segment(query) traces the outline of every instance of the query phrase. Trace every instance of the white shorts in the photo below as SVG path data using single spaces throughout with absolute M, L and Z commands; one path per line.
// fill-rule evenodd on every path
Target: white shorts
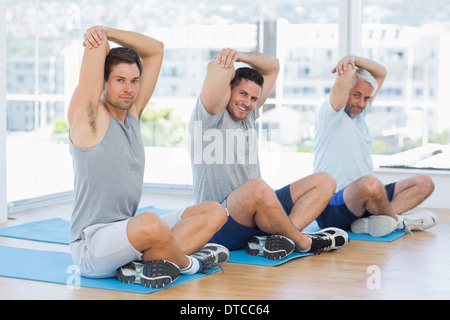
M 127 234 L 127 226 L 129 219 L 118 222 L 103 224 L 98 224 L 87 227 L 82 232 L 81 239 L 70 244 L 71 253 L 74 264 L 78 266 L 82 276 L 93 278 L 104 278 L 115 277 L 117 269 L 132 261 L 138 261 L 142 259 L 142 253 L 138 251 L 130 244 Z M 181 220 L 181 216 L 184 210 L 171 212 L 161 217 L 171 228 Z

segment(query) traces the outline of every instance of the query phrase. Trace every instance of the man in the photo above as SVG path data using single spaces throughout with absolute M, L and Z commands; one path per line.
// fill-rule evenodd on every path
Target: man
M 79 84 L 75 90 L 68 109 L 68 117 L 70 128 L 70 149 L 73 159 L 75 179 L 75 199 L 71 222 L 70 246 L 74 263 L 79 266 L 83 276 L 99 278 L 117 276 L 119 280 L 128 283 L 140 283 L 144 286 L 154 288 L 168 285 L 181 274 L 190 274 L 206 269 L 214 263 L 226 261 L 229 252 L 220 246 L 210 245 L 201 249 L 226 220 L 226 212 L 218 203 L 210 202 L 200 204 L 161 218 L 153 213 L 147 212 L 134 216 L 141 198 L 145 160 L 144 148 L 140 134 L 139 120 L 155 88 L 163 57 L 163 44 L 155 39 L 137 33 L 99 26 L 95 26 L 86 31 L 83 44 L 85 49 L 80 72 Z M 110 50 L 108 40 L 124 46 Z
M 330 200 L 335 188 L 335 183 L 328 174 L 319 173 L 299 180 L 275 192 L 261 180 L 257 148 L 256 121 L 259 115 L 258 109 L 264 104 L 276 80 L 279 70 L 278 59 L 267 55 L 255 53 L 239 52 L 233 49 L 225 48 L 208 64 L 206 77 L 190 121 L 191 160 L 193 171 L 194 197 L 197 202 L 208 201 L 221 201 L 229 214 L 228 223 L 210 240 L 224 245 L 232 251 L 246 246 L 247 239 L 254 236 L 248 243 L 248 252 L 252 254 L 262 254 L 271 259 L 279 259 L 292 252 L 295 248 L 299 251 L 320 252 L 339 248 L 347 243 L 347 233 L 331 228 L 327 233 L 319 235 L 306 235 L 299 232 L 316 218 Z M 235 70 L 234 65 L 238 61 L 250 66 Z
M 336 181 L 338 190 L 324 214 L 318 219 L 320 226 L 331 226 L 346 228 L 351 225 L 351 231 L 358 233 L 369 233 L 375 236 L 383 236 L 395 230 L 422 230 L 434 225 L 436 217 L 429 211 L 397 216 L 414 208 L 430 196 L 434 189 L 433 181 L 427 176 L 417 176 L 382 187 L 381 182 L 373 176 L 372 149 L 372 137 L 364 116 L 372 104 L 384 81 L 387 73 L 385 68 L 374 61 L 352 55 L 349 55 L 340 60 L 331 73 L 337 73 L 337 77 L 329 96 L 320 109 L 316 121 L 314 172 L 328 172 Z M 370 213 L 370 218 L 366 217 Z

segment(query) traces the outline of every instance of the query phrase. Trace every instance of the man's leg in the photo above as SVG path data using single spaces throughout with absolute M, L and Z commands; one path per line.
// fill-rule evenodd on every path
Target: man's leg
M 294 204 L 289 214 L 289 217 L 298 230 L 302 230 L 318 217 L 323 211 L 333 196 L 336 188 L 335 180 L 329 175 L 325 173 L 316 173 L 298 180 L 290 185 L 291 196 Z
M 162 259 L 171 261 L 181 268 L 187 267 L 190 263 L 189 258 L 181 251 L 175 238 L 168 225 L 156 214 L 149 212 L 144 212 L 130 219 L 127 228 L 127 234 L 131 245 L 137 250 L 143 253 L 143 260 L 146 261 L 158 260 Z
M 274 191 L 263 181 L 258 179 L 254 179 L 248 181 L 237 188 L 230 193 L 227 199 L 227 207 L 229 215 L 239 224 L 249 228 L 257 228 L 269 234 L 276 235 L 281 235 L 292 240 L 295 244 L 297 248 L 308 250 L 311 245 L 311 239 L 299 232 L 286 214 L 276 196 Z
M 426 210 L 416 210 L 413 212 L 407 212 L 410 210 L 415 208 L 430 196 L 434 190 L 434 182 L 427 176 L 422 175 L 402 180 L 396 183 L 393 198 L 391 204 L 394 213 L 398 214 L 399 221 L 397 230 L 409 232 L 414 231 L 422 231 L 435 225 L 437 221 L 437 217 L 433 212 Z
M 396 214 L 401 214 L 410 210 L 416 207 L 420 204 L 430 196 L 434 190 L 434 184 L 430 177 L 422 175 L 402 180 L 396 183 L 395 190 L 393 198 L 391 202 L 392 211 Z
M 396 221 L 398 220 L 397 216 L 394 214 L 383 184 L 374 176 L 365 176 L 355 181 L 345 188 L 343 195 L 345 203 L 350 211 L 357 217 L 362 217 L 367 211 L 373 215 L 386 215 L 392 218 Z
M 217 202 L 210 201 L 189 207 L 184 211 L 181 217 L 182 220 L 172 228 L 172 232 L 182 252 L 186 254 L 191 254 L 200 250 L 227 221 L 227 214 L 225 209 Z

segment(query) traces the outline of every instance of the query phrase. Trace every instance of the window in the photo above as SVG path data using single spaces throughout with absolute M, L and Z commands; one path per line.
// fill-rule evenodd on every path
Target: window
M 340 8 L 346 1 L 322 0 L 244 2 L 236 0 L 213 2 L 206 0 L 163 1 L 145 0 L 131 3 L 123 1 L 51 0 L 7 0 L 5 5 L 6 35 L 6 96 L 7 202 L 12 203 L 25 199 L 72 191 L 73 185 L 72 161 L 68 148 L 67 106 L 77 81 L 82 52 L 81 41 L 84 31 L 92 25 L 99 24 L 142 32 L 165 42 L 165 57 L 157 87 L 142 121 L 142 134 L 146 149 L 145 184 L 161 187 L 177 185 L 188 190 L 192 182 L 191 168 L 186 146 L 186 132 L 190 114 L 200 91 L 208 62 L 224 47 L 232 47 L 238 50 L 264 52 L 277 56 L 281 64 L 280 74 L 275 87 L 262 111 L 259 121 L 259 136 L 263 176 L 275 188 L 293 179 L 311 173 L 314 119 L 318 107 L 329 92 L 335 78 L 331 71 L 339 59 L 344 46 L 339 27 L 342 22 Z M 450 32 L 446 23 L 450 14 L 450 6 L 443 0 L 425 3 L 415 0 L 409 2 L 360 0 L 362 5 L 361 39 L 350 33 L 349 39 L 362 45 L 361 54 L 386 65 L 389 74 L 369 118 L 375 139 L 374 153 L 383 164 L 400 152 L 433 143 L 435 153 L 448 145 L 450 109 L 443 98 L 449 85 Z M 440 163 L 432 159 L 427 161 L 427 166 L 440 168 Z
M 445 168 L 449 170 L 449 163 L 443 166 L 438 159 L 448 153 L 450 125 L 449 119 L 450 111 L 445 95 L 450 85 L 450 81 L 447 76 L 450 70 L 450 65 L 447 61 L 450 53 L 449 41 L 450 33 L 447 22 L 450 15 L 450 5 L 444 1 L 434 1 L 430 3 L 415 0 L 407 2 L 382 2 L 374 0 L 364 0 L 363 15 L 362 54 L 370 57 L 385 66 L 389 73 L 377 99 L 372 113 L 368 117 L 374 139 L 374 155 L 396 155 L 379 160 L 381 165 Z M 411 162 L 412 152 L 422 161 Z M 409 150 L 406 158 L 397 155 Z

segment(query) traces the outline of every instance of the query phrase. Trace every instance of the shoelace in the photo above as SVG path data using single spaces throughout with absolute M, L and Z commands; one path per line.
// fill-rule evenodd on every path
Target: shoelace
M 210 261 L 215 259 L 213 251 L 204 249 L 201 250 L 193 254 L 192 256 L 196 258 L 200 261 L 202 267 L 200 272 L 205 274 L 212 273 L 213 273 L 215 268 L 219 268 L 223 273 L 223 271 L 222 267 L 217 263 L 212 261 Z M 208 270 L 211 269 L 210 273 Z
M 326 237 L 311 237 L 312 241 L 313 241 L 311 245 L 311 250 L 309 251 L 315 255 L 317 255 L 323 252 L 326 248 L 331 246 L 332 242 L 331 238 L 328 236 Z

